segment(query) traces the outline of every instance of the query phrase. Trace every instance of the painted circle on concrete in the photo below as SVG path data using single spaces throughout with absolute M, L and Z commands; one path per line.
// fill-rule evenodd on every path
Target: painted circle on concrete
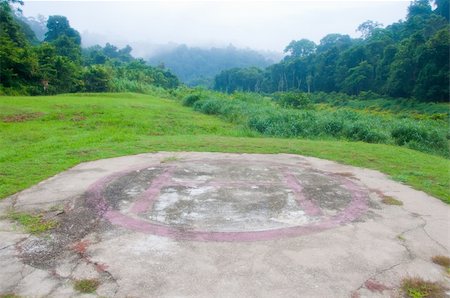
M 212 160 L 186 160 L 147 166 L 115 173 L 96 182 L 87 191 L 87 202 L 97 210 L 99 214 L 113 224 L 134 231 L 185 240 L 208 241 L 249 241 L 268 240 L 305 235 L 336 227 L 360 218 L 368 209 L 367 193 L 353 181 L 347 177 L 311 170 L 300 165 L 296 166 L 265 161 L 260 163 L 228 160 Z

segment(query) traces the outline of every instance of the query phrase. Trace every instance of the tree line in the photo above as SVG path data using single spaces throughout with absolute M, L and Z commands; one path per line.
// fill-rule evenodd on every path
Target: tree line
M 214 78 L 214 89 L 223 92 L 245 91 L 262 92 L 292 91 L 313 92 L 342 92 L 353 95 L 357 95 L 364 91 L 392 97 L 416 98 L 422 101 L 449 101 L 449 53 L 450 45 L 449 0 L 434 0 L 434 10 L 429 0 L 414 0 L 408 8 L 406 20 L 397 22 L 384 28 L 378 22 L 366 21 L 358 27 L 357 31 L 361 32 L 362 38 L 354 38 L 341 34 L 330 34 L 321 39 L 319 45 L 307 39 L 293 40 L 285 49 L 286 56 L 281 62 L 262 69 L 253 67 L 249 68 L 234 68 L 223 71 Z
M 223 70 L 235 67 L 249 67 L 251 66 L 264 67 L 268 66 L 274 62 L 265 57 L 260 53 L 256 51 L 248 49 L 239 49 L 231 45 L 225 48 L 213 48 L 207 49 L 195 47 L 189 47 L 185 45 L 181 45 L 169 51 L 166 51 L 153 56 L 149 60 L 151 64 L 156 65 L 162 64 L 176 74 L 180 80 L 189 86 L 195 86 L 212 87 L 212 83 L 215 76 Z
M 167 88 L 173 88 L 179 85 L 178 78 L 168 70 L 147 65 L 143 59 L 136 59 L 131 56 L 132 49 L 128 46 L 120 49 L 108 43 L 103 47 L 98 45 L 88 48 L 81 48 L 81 35 L 71 26 L 65 16 L 50 16 L 46 22 L 46 31 L 43 36 L 44 40 L 40 41 L 28 23 L 37 21 L 23 17 L 20 12 L 20 6 L 23 2 L 16 0 L 0 0 L 0 94 L 28 94 L 32 95 L 64 93 L 69 92 L 89 92 L 126 91 L 121 87 L 133 84 L 147 84 Z

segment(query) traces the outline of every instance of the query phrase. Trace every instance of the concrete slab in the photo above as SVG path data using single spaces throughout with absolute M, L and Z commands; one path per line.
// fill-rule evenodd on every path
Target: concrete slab
M 10 211 L 40 213 L 59 222 L 56 228 L 42 235 L 29 237 L 5 218 L 0 221 L 0 261 L 5 274 L 0 273 L 0 294 L 13 293 L 29 296 L 63 297 L 80 296 L 73 288 L 74 280 L 95 279 L 101 282 L 96 294 L 108 297 L 350 297 L 388 297 L 397 294 L 402 277 L 419 276 L 449 286 L 449 279 L 444 269 L 432 263 L 430 258 L 436 255 L 449 255 L 449 207 L 437 199 L 393 181 L 376 171 L 341 165 L 334 162 L 294 155 L 282 154 L 277 155 L 164 152 L 123 157 L 84 163 L 2 201 L 0 205 L 0 214 L 5 215 Z M 403 206 L 383 205 L 381 201 L 383 195 L 391 196 L 403 202 Z

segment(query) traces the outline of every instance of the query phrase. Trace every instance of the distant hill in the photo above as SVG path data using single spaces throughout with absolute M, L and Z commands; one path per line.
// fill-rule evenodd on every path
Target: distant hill
M 270 59 L 267 54 L 271 53 L 263 53 L 248 49 L 239 49 L 231 45 L 225 48 L 210 48 L 208 49 L 196 47 L 189 47 L 185 45 L 180 45 L 168 51 L 162 52 L 149 58 L 150 65 L 163 65 L 177 75 L 179 79 L 189 86 L 204 86 L 208 87 L 212 85 L 214 76 L 224 70 L 237 67 L 266 67 L 279 61 L 273 60 L 274 54 Z

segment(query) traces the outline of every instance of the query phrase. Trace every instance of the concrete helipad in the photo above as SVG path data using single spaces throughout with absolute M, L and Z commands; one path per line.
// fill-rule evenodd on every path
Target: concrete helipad
M 100 283 L 95 295 L 111 297 L 362 297 L 398 295 L 398 288 L 402 278 L 415 276 L 449 285 L 446 271 L 431 262 L 432 255 L 449 255 L 449 207 L 437 199 L 388 179 L 379 172 L 341 165 L 328 161 L 288 154 L 268 155 L 202 153 L 156 153 L 102 160 L 82 164 L 0 202 L 0 267 L 0 294 L 13 293 L 27 297 L 67 297 L 81 295 L 73 289 L 74 280 L 97 279 Z M 28 235 L 5 216 L 12 212 L 45 213 L 45 218 L 59 222 L 55 229 L 37 236 Z M 381 202 L 385 197 L 392 197 L 403 202 L 403 206 L 386 205 Z

